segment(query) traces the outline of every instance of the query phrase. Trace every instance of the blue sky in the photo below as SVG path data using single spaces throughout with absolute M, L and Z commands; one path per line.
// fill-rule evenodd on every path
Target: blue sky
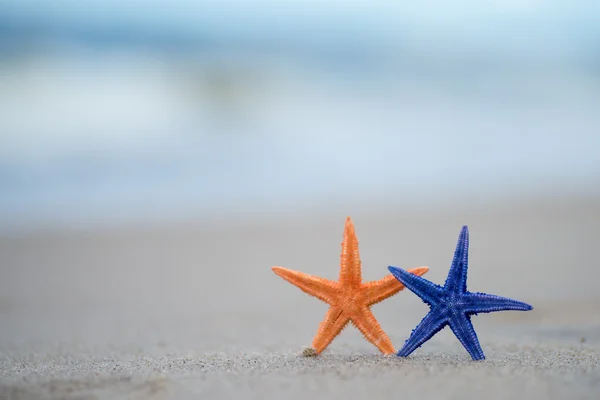
M 491 40 L 498 46 L 517 48 L 522 43 L 551 48 L 581 46 L 594 47 L 600 34 L 600 2 L 594 1 L 525 0 L 495 1 L 425 1 L 401 2 L 369 0 L 318 0 L 241 1 L 125 0 L 1 0 L 0 13 L 16 24 L 37 21 L 56 25 L 66 29 L 80 27 L 107 29 L 116 26 L 132 29 L 167 31 L 192 35 L 202 32 L 210 31 L 226 36 L 252 35 L 263 36 L 267 39 L 276 39 L 278 34 L 291 35 L 318 36 L 321 30 L 338 31 L 357 37 L 372 34 L 374 38 L 397 37 L 408 41 L 412 38 L 446 40 L 462 43 L 466 46 L 482 47 Z

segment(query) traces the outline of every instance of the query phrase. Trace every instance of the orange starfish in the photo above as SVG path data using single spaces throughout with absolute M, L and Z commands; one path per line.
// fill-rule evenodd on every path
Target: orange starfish
M 389 338 L 383 330 L 370 310 L 370 306 L 392 296 L 405 287 L 391 274 L 378 281 L 362 283 L 361 263 L 359 255 L 358 244 L 352 220 L 347 217 L 342 245 L 340 276 L 337 282 L 276 266 L 272 268 L 275 273 L 307 293 L 329 304 L 330 307 L 313 340 L 312 345 L 316 354 L 320 354 L 342 330 L 350 321 L 356 326 L 366 339 L 374 345 L 384 354 L 391 354 L 395 352 L 394 348 Z M 420 267 L 408 271 L 420 276 L 428 271 L 429 267 Z

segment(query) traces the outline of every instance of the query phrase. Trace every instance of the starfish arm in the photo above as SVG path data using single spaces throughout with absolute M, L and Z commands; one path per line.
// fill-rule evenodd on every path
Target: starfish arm
M 394 295 L 405 287 L 401 282 L 392 275 L 388 275 L 382 279 L 377 281 L 367 282 L 363 284 L 364 293 L 366 300 L 366 304 L 370 306 Z M 427 267 L 419 267 L 414 269 L 409 270 L 407 272 L 420 276 L 426 273 L 430 269 Z
M 412 332 L 410 336 L 406 341 L 403 346 L 397 354 L 399 357 L 406 357 L 418 348 L 446 326 L 447 321 L 442 314 L 441 309 L 435 308 L 429 312 Z
M 276 274 L 299 288 L 306 293 L 315 297 L 327 303 L 333 302 L 335 298 L 335 293 L 337 290 L 337 283 L 326 279 L 309 275 L 301 272 L 290 270 L 286 268 L 276 266 L 271 268 Z
M 465 224 L 461 230 L 456 247 L 453 260 L 444 286 L 445 289 L 455 293 L 465 293 L 467 285 L 468 256 L 469 242 L 469 233 L 468 228 Z
M 471 356 L 473 360 L 481 360 L 486 359 L 477 337 L 476 333 L 470 320 L 470 317 L 464 314 L 460 313 L 451 318 L 449 322 L 450 328 L 461 343 Z
M 443 289 L 439 286 L 421 277 L 399 268 L 390 266 L 388 268 L 392 275 L 409 289 L 422 299 L 426 303 L 432 306 L 438 303 L 443 294 Z
M 358 242 L 353 223 L 349 216 L 346 221 L 344 232 L 344 238 L 342 244 L 341 263 L 340 267 L 339 282 L 342 286 L 356 287 L 360 287 L 362 282 L 361 263 L 358 246 Z
M 366 340 L 367 340 L 377 347 L 384 355 L 393 354 L 395 350 L 391 341 L 387 335 L 383 330 L 369 308 L 368 307 L 364 307 L 357 316 L 353 316 L 351 319 L 352 324 L 362 333 Z
M 320 354 L 345 327 L 350 320 L 346 313 L 344 313 L 342 309 L 337 307 L 330 307 L 324 319 L 319 326 L 318 331 L 313 340 L 312 345 L 318 355 Z
M 526 311 L 533 310 L 532 306 L 526 303 L 508 298 L 484 293 L 467 293 L 463 298 L 466 304 L 465 311 L 469 314 L 485 313 L 510 310 Z

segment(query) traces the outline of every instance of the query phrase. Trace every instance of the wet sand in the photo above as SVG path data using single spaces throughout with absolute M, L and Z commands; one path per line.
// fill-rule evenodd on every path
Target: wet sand
M 586 198 L 490 205 L 473 209 L 407 211 L 393 206 L 375 213 L 349 207 L 282 220 L 184 221 L 90 231 L 61 229 L 0 237 L 0 398 L 103 398 L 216 398 L 298 399 L 313 398 L 482 398 L 596 399 L 600 390 L 600 263 L 596 252 L 600 241 L 600 198 Z M 473 363 L 450 330 L 445 329 L 406 359 L 382 356 L 350 325 L 320 357 L 300 357 L 301 349 L 309 344 L 328 307 L 273 274 L 270 266 L 279 265 L 332 279 L 336 278 L 345 215 L 352 215 L 359 240 L 365 280 L 378 279 L 387 274 L 387 264 L 408 268 L 429 265 L 428 279 L 443 284 L 461 225 L 467 223 L 471 233 L 469 290 L 499 294 L 527 302 L 536 308 L 530 312 L 505 312 L 474 316 L 473 321 L 487 360 Z M 428 309 L 412 292 L 403 291 L 372 309 L 398 349 Z

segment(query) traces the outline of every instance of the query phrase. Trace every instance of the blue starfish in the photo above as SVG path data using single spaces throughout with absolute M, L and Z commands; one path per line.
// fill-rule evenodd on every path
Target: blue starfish
M 411 335 L 397 355 L 405 358 L 448 324 L 453 332 L 474 360 L 486 359 L 469 317 L 474 314 L 508 310 L 517 310 L 524 311 L 531 310 L 533 307 L 525 303 L 507 298 L 489 294 L 468 292 L 466 287 L 468 262 L 469 233 L 466 225 L 461 229 L 453 260 L 444 288 L 421 277 L 392 266 L 388 267 L 391 273 L 402 283 L 430 306 L 430 311 L 413 331 Z

